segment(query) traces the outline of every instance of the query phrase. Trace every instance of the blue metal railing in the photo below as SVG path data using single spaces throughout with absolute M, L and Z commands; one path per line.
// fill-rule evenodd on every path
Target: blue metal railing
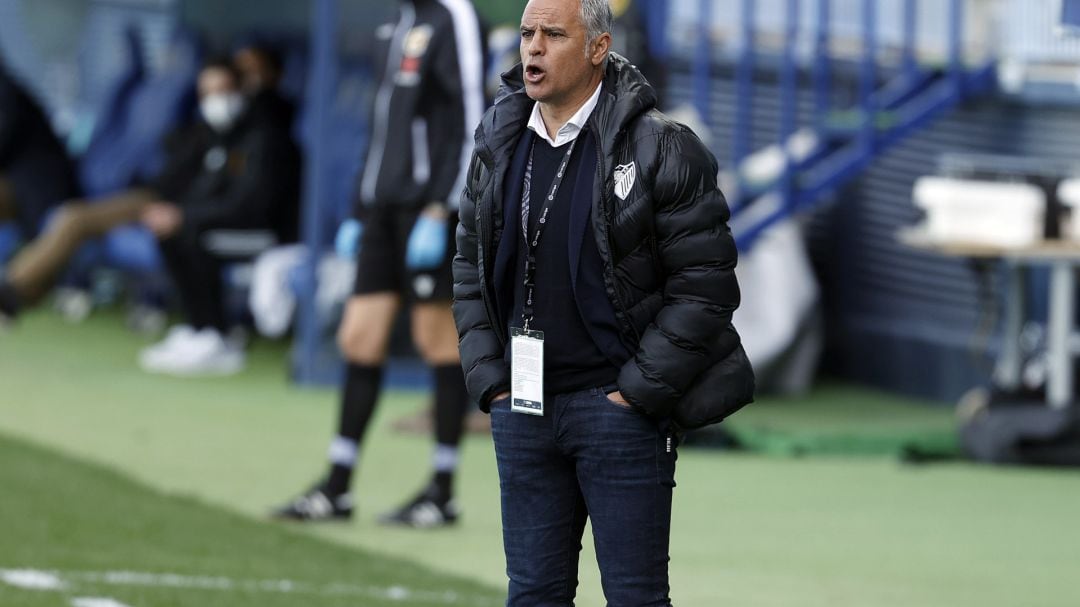
M 736 68 L 736 120 L 733 141 L 733 161 L 737 166 L 750 155 L 751 141 L 753 129 L 753 85 L 755 65 L 755 28 L 753 20 L 753 12 L 754 0 L 742 0 L 741 23 L 743 47 Z
M 877 60 L 878 42 L 877 0 L 863 0 L 862 5 L 863 31 L 863 56 L 860 72 L 859 95 L 862 123 L 860 142 L 865 154 L 873 154 L 875 146 L 876 132 L 877 105 L 874 95 L 877 88 L 878 70 Z M 908 0 L 908 4 L 914 4 L 913 0 Z M 831 0 L 819 0 L 825 2 Z
M 904 3 L 903 15 L 902 60 L 903 71 L 910 79 L 916 76 L 919 68 L 916 53 L 918 18 L 918 12 L 916 2 L 909 1 Z
M 917 0 L 914 4 L 903 0 L 878 0 L 875 5 L 879 18 L 878 24 L 880 57 L 883 66 L 898 67 L 908 31 L 917 33 L 912 45 L 913 54 L 923 64 L 946 62 L 948 57 L 950 33 L 949 0 Z M 1058 11 L 1047 12 L 1045 16 L 1029 15 L 1008 18 L 1023 24 L 1023 30 L 1001 18 L 1004 9 L 1014 5 L 1029 5 L 1031 11 L 1039 13 L 1043 4 L 1060 0 L 963 0 L 964 34 L 960 45 L 969 66 L 983 62 L 988 56 L 1002 54 L 1006 48 L 1016 48 L 1011 39 L 1036 36 L 1035 28 L 1042 27 L 1040 45 L 1062 45 L 1060 36 L 1054 33 Z M 744 0 L 713 0 L 711 8 L 714 59 L 733 63 L 743 50 Z M 834 59 L 858 60 L 863 30 L 863 0 L 832 0 L 829 27 Z M 670 0 L 671 11 L 667 25 L 670 51 L 674 57 L 692 58 L 697 46 L 697 32 L 702 29 L 699 0 Z M 757 0 L 752 3 L 759 55 L 772 49 L 778 56 L 786 25 L 786 0 Z M 802 0 L 799 9 L 798 57 L 804 68 L 810 68 L 818 54 L 814 41 L 819 31 L 820 3 L 816 0 Z M 1080 49 L 1080 37 L 1070 44 Z
M 954 76 L 958 76 L 962 74 L 964 69 L 963 60 L 963 35 L 964 27 L 963 23 L 964 13 L 964 3 L 960 0 L 950 0 L 949 7 L 949 26 L 950 30 L 949 45 L 949 67 L 950 71 Z M 910 3 L 914 0 L 907 0 Z
M 780 78 L 781 100 L 779 145 L 784 157 L 784 167 L 780 182 L 783 209 L 790 209 L 795 206 L 795 165 L 788 143 L 794 135 L 797 128 L 799 84 L 798 79 L 799 72 L 796 57 L 798 38 L 800 0 L 786 0 L 785 40 Z
M 879 16 L 879 46 L 893 57 L 904 56 L 893 52 L 908 47 L 911 34 L 918 33 L 910 47 L 922 62 L 948 60 L 950 39 L 958 41 L 969 66 L 994 56 L 1022 63 L 1072 63 L 1080 61 L 1080 31 L 1073 27 L 1067 32 L 1062 30 L 1063 0 L 967 0 L 956 6 L 963 11 L 963 37 L 949 33 L 955 21 L 948 15 L 953 6 L 948 0 L 921 0 L 911 3 L 906 0 L 880 0 L 876 3 Z M 742 51 L 743 9 L 746 0 L 713 0 L 711 28 L 715 38 L 712 50 L 718 55 L 733 58 Z M 697 43 L 693 33 L 702 27 L 699 10 L 699 0 L 663 0 L 663 4 L 671 3 L 667 26 L 667 45 L 673 55 L 689 57 Z M 861 32 L 861 0 L 833 0 L 830 33 L 834 42 L 857 41 Z M 756 0 L 756 32 L 760 40 L 779 36 L 784 27 L 784 0 Z M 815 13 L 820 9 L 817 1 L 804 1 L 801 7 L 800 39 L 808 43 L 800 46 L 800 59 L 807 64 L 817 57 L 812 38 L 819 32 Z
M 708 126 L 712 127 L 711 114 L 709 110 L 710 86 L 712 63 L 712 37 L 710 31 L 712 19 L 712 9 L 713 3 L 709 0 L 699 0 L 698 5 L 702 17 L 699 23 L 698 44 L 693 65 L 693 71 L 695 84 L 694 93 L 694 103 Z
M 736 223 L 740 247 L 746 250 L 767 227 L 809 205 L 865 169 L 879 153 L 916 130 L 972 92 L 981 91 L 992 75 L 989 64 L 970 68 L 966 63 L 964 41 L 964 0 L 948 0 L 934 7 L 948 12 L 946 52 L 930 65 L 921 62 L 918 49 L 922 7 L 917 0 L 901 0 L 894 5 L 902 22 L 899 46 L 893 45 L 888 67 L 883 67 L 885 54 L 881 42 L 882 14 L 879 0 L 858 0 L 860 46 L 856 68 L 856 106 L 838 114 L 832 106 L 834 61 L 832 49 L 836 0 L 781 0 L 783 24 L 779 45 L 773 44 L 774 56 L 767 59 L 777 69 L 779 102 L 778 149 L 783 158 L 776 175 L 764 185 L 742 182 L 744 162 L 750 156 L 756 72 L 765 52 L 756 45 L 763 3 L 740 0 L 741 47 L 735 55 L 736 120 L 733 131 L 733 169 L 740 182 L 731 204 L 736 219 L 767 192 L 779 196 Z M 710 15 L 704 11 L 697 26 L 699 37 L 694 65 L 695 103 L 709 116 L 709 65 L 715 56 L 701 57 L 714 50 Z M 800 137 L 798 156 L 794 156 L 800 91 L 800 69 L 809 64 L 814 102 L 812 150 L 807 150 L 804 138 Z M 814 15 L 813 58 L 800 57 L 800 32 L 806 32 L 803 16 Z M 703 9 L 716 3 L 698 2 Z
M 832 6 L 830 2 L 818 2 L 817 21 L 817 29 L 815 37 L 814 87 L 815 95 L 815 109 L 818 119 L 816 127 L 824 127 L 823 118 L 831 110 L 832 76 L 832 66 L 830 50 Z

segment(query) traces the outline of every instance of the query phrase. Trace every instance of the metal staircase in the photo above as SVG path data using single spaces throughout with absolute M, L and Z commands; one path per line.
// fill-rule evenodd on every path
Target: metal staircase
M 755 41 L 759 3 L 754 0 L 741 0 L 741 49 L 735 58 L 736 123 L 733 141 L 733 170 L 726 188 L 732 208 L 732 227 L 741 250 L 748 250 L 762 233 L 778 222 L 810 208 L 861 174 L 877 157 L 965 101 L 991 92 L 996 86 L 996 67 L 991 59 L 973 64 L 964 57 L 964 0 L 948 0 L 948 55 L 936 64 L 926 62 L 917 55 L 917 43 L 920 3 L 915 0 L 902 0 L 903 38 L 896 65 L 884 66 L 879 54 L 880 0 L 861 0 L 861 48 L 854 68 L 858 70 L 857 104 L 847 108 L 832 107 L 831 98 L 836 60 L 832 51 L 832 15 L 835 0 L 815 0 L 816 24 L 813 55 L 808 62 L 798 57 L 800 19 L 805 0 L 784 0 L 784 42 L 770 54 L 759 49 Z M 780 90 L 779 141 L 769 149 L 751 153 L 752 111 L 755 100 L 755 71 L 760 61 L 776 66 Z M 702 26 L 694 72 L 700 84 L 695 96 L 699 107 L 708 107 L 707 81 L 712 60 L 709 31 L 714 2 L 701 0 Z M 797 111 L 800 92 L 800 69 L 809 73 L 814 97 L 813 124 L 798 126 Z

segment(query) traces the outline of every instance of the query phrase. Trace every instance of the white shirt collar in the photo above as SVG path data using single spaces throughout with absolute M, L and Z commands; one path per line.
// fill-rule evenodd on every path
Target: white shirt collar
M 540 104 L 535 102 L 527 127 L 537 133 L 537 135 L 553 147 L 557 148 L 576 139 L 585 125 L 598 103 L 603 84 L 601 81 L 591 98 L 557 131 L 554 141 L 549 137 L 540 109 Z

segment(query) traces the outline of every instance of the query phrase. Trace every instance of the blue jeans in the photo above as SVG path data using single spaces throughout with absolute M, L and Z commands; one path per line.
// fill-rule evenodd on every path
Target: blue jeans
M 498 400 L 491 406 L 492 428 L 501 486 L 503 532 L 509 582 L 507 607 L 573 606 L 576 592 L 579 555 L 586 518 L 591 517 L 595 547 L 604 593 L 610 607 L 670 606 L 668 574 L 670 524 L 677 441 L 667 422 L 660 422 L 608 400 L 605 389 L 598 388 L 580 392 L 546 397 L 544 417 L 510 412 L 509 399 Z

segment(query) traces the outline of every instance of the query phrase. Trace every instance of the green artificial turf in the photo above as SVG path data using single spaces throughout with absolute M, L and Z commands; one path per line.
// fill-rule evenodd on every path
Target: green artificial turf
M 1074 523 L 1080 503 L 1080 476 L 1076 472 L 990 468 L 960 463 L 911 468 L 888 456 L 779 458 L 764 454 L 685 449 L 680 454 L 671 545 L 673 598 L 679 606 L 844 607 L 995 607 L 1080 605 L 1080 588 L 1072 581 L 1080 558 L 1080 527 Z M 337 411 L 334 391 L 296 389 L 285 381 L 285 350 L 279 344 L 256 343 L 249 370 L 238 377 L 208 382 L 151 377 L 135 369 L 135 354 L 143 342 L 123 330 L 117 317 L 103 316 L 72 328 L 47 313 L 36 313 L 0 339 L 0 431 L 85 461 L 105 465 L 189 507 L 191 498 L 260 521 L 269 508 L 307 486 L 324 468 L 324 455 Z M 384 401 L 367 438 L 358 476 L 359 517 L 350 524 L 291 528 L 291 532 L 381 554 L 500 588 L 505 584 L 498 511 L 498 485 L 489 437 L 472 436 L 464 446 L 459 491 L 464 516 L 458 528 L 429 532 L 381 528 L 372 521 L 376 513 L 396 505 L 419 488 L 427 474 L 430 440 L 391 432 L 390 422 L 427 404 L 426 394 L 393 391 Z M 731 419 L 732 431 L 777 433 L 817 440 L 831 436 L 867 437 L 947 434 L 952 424 L 950 411 L 849 386 L 826 386 L 797 401 L 762 400 Z M 586 537 L 578 605 L 603 605 L 590 538 Z M 181 571 L 204 572 L 211 557 L 191 553 Z M 72 551 L 69 568 L 94 570 L 93 555 Z M 331 562 L 337 554 L 328 548 L 320 562 Z
M 476 583 L 437 574 L 412 563 L 330 544 L 277 525 L 262 523 L 206 506 L 195 499 L 150 491 L 115 473 L 0 437 L 0 485 L 3 489 L 0 510 L 0 605 L 48 606 L 69 604 L 69 599 L 81 597 L 109 598 L 133 607 L 156 605 L 240 606 L 451 605 L 500 605 L 500 593 Z M 64 586 L 56 589 L 28 589 L 16 583 L 30 572 L 51 572 Z
M 828 455 L 847 456 L 897 456 L 907 451 L 917 451 L 942 456 L 959 456 L 960 452 L 956 431 L 956 424 L 952 408 L 939 403 L 924 402 L 848 385 L 825 383 L 815 389 L 810 399 L 798 397 L 768 398 L 748 407 L 720 427 L 730 435 L 741 449 L 784 456 Z M 713 430 L 707 429 L 693 439 L 706 445 Z

